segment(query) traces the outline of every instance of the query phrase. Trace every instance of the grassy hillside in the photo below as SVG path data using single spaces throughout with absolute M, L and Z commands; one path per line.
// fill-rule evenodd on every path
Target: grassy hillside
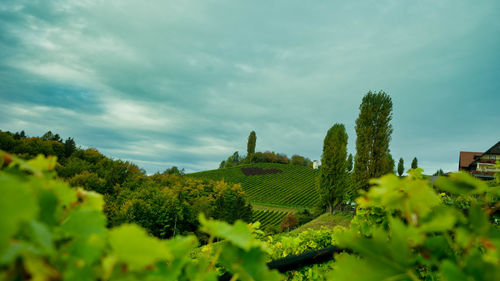
M 318 203 L 318 195 L 315 186 L 315 181 L 318 171 L 308 167 L 273 163 L 260 163 L 256 164 L 249 164 L 232 167 L 189 174 L 192 177 L 219 180 L 223 179 L 227 182 L 236 183 L 241 183 L 242 187 L 246 193 L 248 200 L 253 204 L 264 204 L 282 206 L 286 206 L 296 208 L 312 208 Z M 241 168 L 260 168 L 266 171 L 274 169 L 281 171 L 276 173 L 256 175 L 245 175 Z
M 334 215 L 326 213 L 292 231 L 294 233 L 299 233 L 305 230 L 310 229 L 315 229 L 313 230 L 319 229 L 323 227 L 332 228 L 338 225 L 345 226 L 343 227 L 348 227 L 352 218 L 352 214 L 348 213 L 338 213 Z

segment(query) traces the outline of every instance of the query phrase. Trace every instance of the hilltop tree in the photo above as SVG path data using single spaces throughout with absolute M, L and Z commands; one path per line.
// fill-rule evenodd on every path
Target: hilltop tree
M 415 159 L 413 159 L 411 164 L 411 168 L 414 169 L 418 168 L 418 161 L 416 157 L 413 158 Z
M 54 138 L 54 134 L 50 131 L 46 132 L 42 137 L 41 136 L 42 140 L 53 140 Z
M 353 159 L 352 154 L 349 154 L 347 161 L 347 172 L 351 172 L 353 168 Z
M 249 135 L 247 145 L 247 157 L 255 153 L 256 141 L 256 135 L 255 131 L 251 131 L 251 132 Z
M 66 157 L 70 157 L 72 153 L 76 150 L 76 146 L 75 141 L 71 138 L 69 137 L 64 143 L 64 154 Z
M 339 208 L 347 192 L 348 186 L 346 181 L 347 177 L 347 145 L 348 137 L 343 124 L 336 123 L 330 128 L 324 140 L 323 152 L 321 160 L 319 190 L 321 207 L 326 208 L 327 212 L 332 213 Z
M 377 93 L 369 91 L 363 98 L 360 107 L 360 111 L 355 128 L 357 136 L 356 143 L 356 152 L 354 167 L 354 172 L 358 187 L 367 190 L 369 186 L 368 179 L 379 177 L 387 173 L 393 172 L 393 161 L 389 151 L 389 145 L 393 129 L 390 123 L 392 119 L 392 100 L 389 95 L 382 91 Z
M 14 139 L 18 140 L 21 139 L 26 138 L 26 136 L 24 130 L 20 131 L 22 132 L 16 132 L 14 135 Z
M 404 162 L 403 158 L 400 158 L 398 164 L 398 166 L 397 171 L 399 176 L 401 177 L 403 175 L 404 171 Z

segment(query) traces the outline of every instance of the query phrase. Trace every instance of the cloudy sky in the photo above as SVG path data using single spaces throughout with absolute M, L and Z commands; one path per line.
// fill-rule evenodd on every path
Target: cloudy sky
M 431 174 L 439 168 L 449 171 L 457 170 L 459 151 L 484 151 L 500 139 L 500 1 L 405 1 L 401 0 L 387 1 L 225 1 L 53 0 L 1 0 L 0 8 L 0 130 L 24 131 L 31 136 L 38 136 L 51 129 L 65 138 L 72 136 L 81 147 L 95 147 L 108 156 L 132 161 L 152 173 L 174 165 L 193 171 L 216 168 L 220 162 L 235 151 L 246 152 L 246 140 L 251 129 L 257 132 L 257 151 L 267 150 L 319 159 L 326 131 L 336 122 L 344 123 L 349 132 L 349 151 L 355 154 L 355 137 L 354 127 L 362 97 L 369 90 L 383 90 L 392 97 L 394 109 L 391 151 L 396 160 L 403 156 L 407 168 L 413 157 L 417 157 L 421 167 Z

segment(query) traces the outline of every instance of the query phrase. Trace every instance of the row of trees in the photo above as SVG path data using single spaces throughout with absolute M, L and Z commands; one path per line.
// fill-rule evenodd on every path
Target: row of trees
M 295 154 L 290 158 L 286 155 L 281 153 L 277 153 L 269 151 L 261 152 L 255 152 L 256 142 L 257 139 L 255 131 L 251 131 L 248 138 L 247 147 L 247 155 L 243 157 L 239 155 L 238 151 L 224 160 L 220 163 L 219 168 L 226 168 L 235 166 L 243 164 L 256 163 L 272 163 L 287 164 L 305 166 L 312 166 L 312 162 L 309 158 Z
M 397 172 L 400 177 L 402 176 L 405 170 L 404 166 L 404 162 L 403 158 L 400 158 L 398 164 L 397 168 Z M 415 169 L 418 168 L 418 161 L 416 157 L 414 157 L 411 164 L 411 169 Z
M 391 123 L 393 106 L 391 97 L 382 91 L 376 92 L 369 91 L 363 98 L 359 108 L 359 115 L 356 121 L 355 129 L 356 133 L 356 154 L 354 158 L 354 166 L 352 155 L 347 156 L 347 148 L 348 138 L 344 124 L 334 124 L 328 131 L 324 140 L 320 171 L 320 177 L 318 187 L 320 195 L 320 207 L 330 213 L 338 209 L 346 202 L 355 197 L 358 190 L 369 190 L 369 179 L 376 178 L 388 173 L 394 173 L 394 163 L 389 146 L 393 129 Z M 398 164 L 398 175 L 402 175 L 404 171 L 404 163 L 402 157 Z M 417 159 L 413 158 L 412 169 L 417 167 Z

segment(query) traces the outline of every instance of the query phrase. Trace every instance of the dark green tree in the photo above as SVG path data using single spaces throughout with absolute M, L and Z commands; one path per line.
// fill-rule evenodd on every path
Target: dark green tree
M 444 171 L 441 169 L 437 170 L 433 175 L 434 176 L 441 176 L 445 175 Z
M 255 153 L 256 141 L 256 135 L 255 131 L 251 131 L 251 132 L 249 135 L 247 145 L 247 157 Z
M 14 139 L 18 140 L 21 139 L 26 138 L 26 136 L 24 130 L 20 131 L 22 132 L 16 132 L 14 135 Z
M 169 174 L 178 175 L 182 175 L 184 174 L 183 170 L 185 169 L 179 170 L 180 169 L 176 166 L 172 166 L 172 167 L 165 170 L 165 173 Z
M 418 168 L 418 161 L 416 157 L 413 158 L 415 159 L 413 159 L 411 164 L 411 168 L 414 169 Z
M 399 176 L 401 177 L 403 175 L 404 171 L 404 162 L 403 158 L 400 158 L 398 164 L 397 171 Z
M 391 173 L 395 174 L 394 168 L 395 166 L 395 162 L 390 152 L 386 154 L 386 161 L 381 162 L 383 163 L 382 174 L 386 174 Z
M 41 138 L 44 140 L 53 140 L 54 138 L 54 134 L 50 131 L 49 131 L 45 133 Z
M 347 145 L 348 137 L 343 124 L 336 123 L 330 128 L 324 140 L 323 151 L 321 161 L 320 175 L 319 190 L 321 207 L 326 209 L 327 212 L 332 213 L 340 207 L 348 190 L 348 186 L 346 182 L 347 174 Z
M 66 157 L 70 157 L 72 153 L 76 150 L 76 146 L 75 142 L 72 138 L 68 138 L 64 143 L 64 153 Z
M 389 95 L 382 91 L 377 93 L 369 91 L 363 98 L 360 107 L 360 111 L 355 128 L 357 136 L 356 143 L 356 152 L 354 167 L 355 176 L 357 183 L 357 187 L 367 190 L 369 186 L 369 179 L 379 177 L 387 173 L 393 172 L 394 166 L 392 158 L 390 155 L 389 145 L 393 129 L 390 122 L 392 119 L 392 100 Z
M 347 161 L 347 172 L 351 172 L 353 168 L 353 159 L 352 154 L 349 154 Z

